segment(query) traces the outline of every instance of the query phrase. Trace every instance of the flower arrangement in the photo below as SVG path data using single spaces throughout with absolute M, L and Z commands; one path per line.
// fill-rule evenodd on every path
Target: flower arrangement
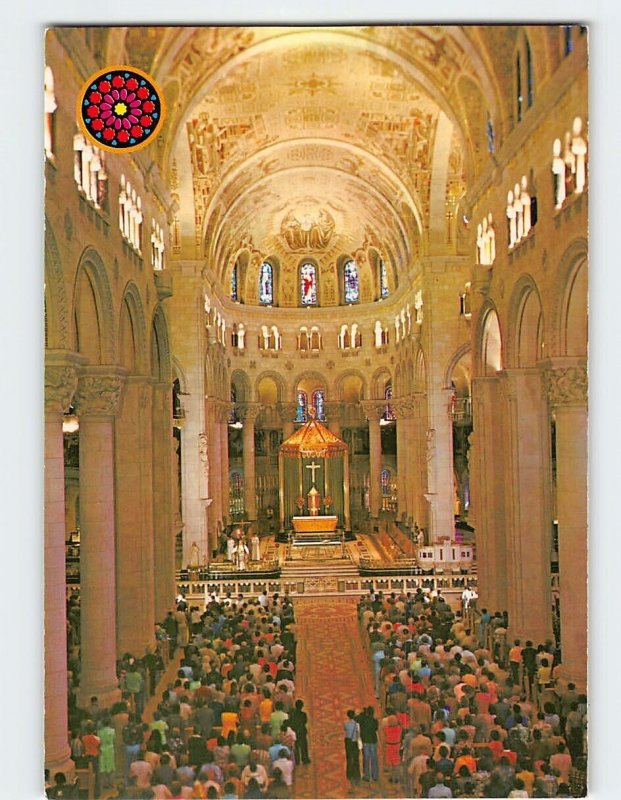
M 303 496 L 297 496 L 295 500 L 295 505 L 299 508 L 300 512 L 304 508 L 305 504 L 305 500 Z

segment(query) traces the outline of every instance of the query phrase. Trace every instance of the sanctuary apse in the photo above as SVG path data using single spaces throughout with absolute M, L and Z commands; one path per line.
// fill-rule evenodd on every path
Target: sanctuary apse
M 587 270 L 588 157 L 587 38 L 580 26 L 401 26 L 354 27 L 55 28 L 47 32 L 45 86 L 45 618 L 46 764 L 52 771 L 69 763 L 67 662 L 79 665 L 78 707 L 96 695 L 103 706 L 119 698 L 117 658 L 153 647 L 155 623 L 164 619 L 178 590 L 181 569 L 209 570 L 225 560 L 220 545 L 231 528 L 258 533 L 262 541 L 259 560 L 278 553 L 278 537 L 291 527 L 279 480 L 281 446 L 314 415 L 347 449 L 349 525 L 330 504 L 340 526 L 390 567 L 396 549 L 416 561 L 456 542 L 476 551 L 476 587 L 483 606 L 508 612 L 510 635 L 561 644 L 563 679 L 586 682 Z M 156 142 L 132 154 L 111 153 L 87 141 L 75 122 L 76 95 L 89 75 L 110 64 L 131 64 L 148 72 L 163 90 L 168 115 Z M 73 567 L 80 598 L 79 647 L 67 639 L 66 588 Z

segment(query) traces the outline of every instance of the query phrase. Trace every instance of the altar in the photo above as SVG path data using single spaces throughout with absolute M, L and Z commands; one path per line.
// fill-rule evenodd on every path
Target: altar
M 318 515 L 314 516 L 292 516 L 292 523 L 296 536 L 303 538 L 310 534 L 313 535 L 319 533 L 333 533 L 337 530 L 338 517 L 334 515 Z
M 293 548 L 314 545 L 334 546 L 351 537 L 349 482 L 349 450 L 347 444 L 338 437 L 316 418 L 311 407 L 308 421 L 282 444 L 279 451 L 280 540 L 290 543 L 290 552 Z

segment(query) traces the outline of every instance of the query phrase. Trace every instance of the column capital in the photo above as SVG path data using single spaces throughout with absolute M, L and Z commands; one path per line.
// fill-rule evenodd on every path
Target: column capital
M 293 402 L 278 402 L 276 405 L 277 412 L 283 422 L 293 422 L 295 419 L 297 408 L 297 404 Z
M 231 412 L 235 406 L 232 402 L 223 400 L 217 400 L 212 403 L 216 420 L 216 421 L 221 423 L 226 422 L 230 419 Z
M 254 423 L 263 410 L 263 405 L 260 403 L 238 403 L 236 406 L 236 410 L 239 417 L 245 422 Z
M 379 421 L 385 412 L 387 403 L 389 401 L 369 400 L 360 401 L 360 406 L 368 421 Z
M 101 367 L 90 367 L 86 369 L 79 379 L 75 400 L 76 412 L 79 416 L 96 416 L 111 417 L 116 415 L 119 409 L 122 393 L 126 378 L 126 370 L 117 367 L 103 366 Z
M 570 406 L 586 406 L 588 399 L 588 379 L 585 359 L 566 358 L 568 359 L 552 359 L 546 363 L 545 377 L 548 401 L 551 407 Z
M 325 401 L 324 406 L 325 414 L 328 421 L 338 422 L 342 419 L 343 415 L 343 403 L 340 401 Z
M 65 351 L 46 350 L 45 355 L 44 398 L 46 414 L 64 414 L 68 409 L 74 396 L 77 386 L 79 371 L 84 361 L 83 357 L 78 354 Z
M 405 397 L 401 398 L 394 398 L 390 401 L 390 405 L 396 415 L 398 420 L 412 417 L 415 412 L 415 400 L 411 397 Z

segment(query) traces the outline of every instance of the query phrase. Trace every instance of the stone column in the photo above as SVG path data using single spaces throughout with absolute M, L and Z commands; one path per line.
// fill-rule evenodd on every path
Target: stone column
M 115 422 L 115 490 L 116 546 L 117 647 L 118 653 L 129 652 L 141 656 L 154 642 L 154 568 L 152 445 L 152 390 L 150 378 L 128 377 L 122 405 Z
M 46 354 L 45 381 L 44 499 L 44 614 L 45 710 L 44 726 L 45 766 L 52 776 L 60 770 L 71 777 L 74 767 L 68 744 L 67 641 L 66 598 L 64 462 L 63 437 L 63 414 L 68 408 L 77 384 L 76 370 L 61 354 L 51 357 Z
M 552 359 L 546 376 L 549 404 L 556 421 L 556 498 L 559 546 L 559 574 L 562 656 L 562 674 L 567 680 L 574 681 L 580 689 L 585 689 L 587 674 L 587 531 L 587 377 L 585 360 L 578 358 Z
M 154 579 L 154 611 L 156 620 L 164 619 L 175 595 L 175 531 L 173 527 L 175 512 L 173 505 L 173 481 L 177 482 L 177 475 L 173 474 L 171 454 L 172 408 L 172 389 L 168 383 L 158 383 L 153 386 L 152 425 L 152 472 Z
M 217 422 L 219 426 L 220 458 L 221 488 L 221 511 L 223 524 L 226 525 L 230 520 L 230 491 L 229 468 L 228 424 L 231 411 L 231 403 L 226 401 L 220 401 L 217 406 Z
M 245 505 L 247 519 L 253 521 L 257 519 L 256 496 L 255 459 L 255 441 L 254 437 L 256 420 L 262 410 L 261 403 L 246 403 L 239 406 L 240 417 L 243 421 L 243 458 Z
M 113 421 L 118 410 L 124 381 L 124 371 L 116 367 L 89 367 L 80 378 L 75 401 L 76 412 L 80 419 L 80 502 L 81 539 L 80 562 L 81 588 L 81 681 L 78 699 L 79 706 L 87 706 L 91 695 L 97 695 L 101 707 L 108 707 L 120 697 L 116 672 L 115 503 L 114 478 L 114 442 Z
M 397 489 L 398 511 L 399 518 L 406 523 L 411 513 L 409 506 L 410 465 L 412 457 L 411 449 L 412 443 L 408 441 L 408 426 L 407 421 L 412 412 L 412 402 L 406 398 L 397 398 L 390 402 L 397 417 L 396 429 L 397 441 Z
M 453 389 L 442 388 L 434 391 L 430 398 L 430 426 L 427 430 L 427 498 L 430 504 L 429 542 L 435 542 L 441 537 L 454 537 L 454 500 L 455 494 L 454 485 L 452 423 L 449 412 L 449 405 Z
M 497 610 L 502 611 L 508 608 L 507 578 L 506 501 L 505 447 L 504 428 L 506 424 L 506 411 L 502 396 L 501 376 L 474 378 L 472 382 L 473 414 L 473 430 L 470 462 L 471 468 L 471 496 L 476 510 L 477 528 L 477 563 L 479 608 L 486 607 L 493 613 Z
M 512 636 L 543 642 L 552 635 L 550 558 L 552 523 L 551 494 L 550 429 L 543 374 L 539 368 L 507 370 L 508 384 L 508 451 L 511 480 L 507 486 L 508 523 L 507 528 L 508 552 L 508 609 Z
M 429 532 L 429 505 L 426 498 L 427 480 L 427 467 L 426 452 L 427 444 L 426 433 L 427 429 L 426 394 L 419 392 L 413 394 L 413 411 L 411 417 L 406 417 L 405 421 L 407 452 L 409 457 L 407 494 L 408 522 L 412 517 L 412 522 L 416 522 L 421 527 Z
M 381 506 L 381 486 L 380 479 L 382 460 L 380 420 L 385 410 L 385 402 L 381 403 L 377 401 L 362 401 L 362 407 L 368 421 L 369 431 L 369 466 L 370 484 L 369 488 L 370 514 L 373 519 L 378 519 Z

